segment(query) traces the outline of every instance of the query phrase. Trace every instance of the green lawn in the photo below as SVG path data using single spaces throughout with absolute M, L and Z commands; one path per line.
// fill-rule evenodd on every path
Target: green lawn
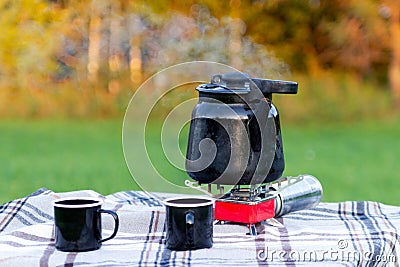
M 0 121 L 0 130 L 1 134 L 0 143 L 0 178 L 2 185 L 0 189 L 0 202 L 6 201 L 29 194 L 39 188 L 44 187 L 56 191 L 65 191 L 83 189 L 92 189 L 105 194 L 123 190 L 130 190 L 136 188 L 126 167 L 122 151 L 121 138 L 121 130 L 122 120 L 92 121 L 71 121 L 67 120 L 55 121 L 42 120 L 44 121 Z
M 28 194 L 42 187 L 57 191 L 66 191 L 84 189 L 92 189 L 103 194 L 109 194 L 117 191 L 138 189 L 126 166 L 122 150 L 121 139 L 122 118 L 110 120 L 93 120 L 89 121 L 69 120 L 0 121 L 0 180 L 2 184 L 0 188 L 0 202 L 5 202 Z M 400 184 L 400 166 L 397 159 L 400 151 L 400 124 L 396 122 L 374 122 L 313 126 L 283 125 L 283 137 L 286 161 L 286 175 L 296 175 L 308 172 L 321 180 L 324 190 L 324 201 L 369 200 L 400 206 L 400 198 L 398 192 Z M 188 178 L 183 172 L 178 172 L 168 165 L 158 146 L 156 128 L 150 127 L 150 136 L 146 141 L 153 162 L 163 175 L 183 180 Z M 184 148 L 186 138 L 184 133 L 179 139 Z M 162 191 L 162 188 L 156 187 L 153 191 Z M 176 136 L 170 136 L 171 140 L 176 140 Z M 139 161 L 136 168 L 142 168 Z M 140 173 L 146 173 L 145 169 Z
M 400 205 L 400 167 L 398 158 L 400 154 L 400 124 L 396 122 L 378 122 L 362 122 L 344 125 L 337 125 L 301 127 L 287 127 L 284 131 L 284 143 L 287 166 L 286 175 L 294 175 L 300 173 L 310 173 L 321 180 L 324 190 L 324 201 L 366 200 L 377 201 L 394 205 Z

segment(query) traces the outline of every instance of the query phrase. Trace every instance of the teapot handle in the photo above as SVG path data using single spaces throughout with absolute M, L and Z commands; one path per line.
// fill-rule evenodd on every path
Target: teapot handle
M 259 101 L 253 110 L 254 116 L 249 120 L 247 125 L 251 148 L 254 152 L 258 152 L 259 158 L 258 162 L 263 162 L 263 164 L 258 164 L 250 184 L 258 184 L 264 182 L 270 174 L 276 158 L 279 139 L 278 131 L 279 127 L 276 120 L 277 111 L 273 105 L 269 100 L 264 98 Z M 272 179 L 275 180 L 275 176 L 271 178 L 268 178 L 268 180 Z
M 256 133 L 256 131 L 263 131 L 260 129 L 266 129 L 266 126 L 270 110 L 270 106 L 267 100 L 265 99 L 261 99 L 255 106 L 253 110 L 253 116 L 248 120 L 247 127 L 250 139 L 250 143 L 253 150 L 256 151 L 260 151 L 261 149 L 261 134 Z
M 252 78 L 251 80 L 253 81 L 266 97 L 271 94 L 273 93 L 284 94 L 296 94 L 298 90 L 298 83 L 296 82 L 280 80 L 275 80 L 256 78 Z

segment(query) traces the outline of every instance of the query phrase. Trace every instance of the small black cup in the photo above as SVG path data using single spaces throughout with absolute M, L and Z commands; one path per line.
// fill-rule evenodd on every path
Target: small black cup
M 55 240 L 55 246 L 59 251 L 74 252 L 79 252 L 95 250 L 100 248 L 102 243 L 115 237 L 119 227 L 119 220 L 117 215 L 114 211 L 100 209 L 103 201 L 97 198 L 83 197 L 72 197 L 70 198 L 64 198 L 53 201 L 54 210 Z M 109 214 L 113 217 L 115 223 L 112 235 L 102 240 L 101 212 Z
M 163 202 L 166 206 L 166 222 L 167 226 L 166 241 L 167 248 L 171 250 L 192 250 L 206 248 L 211 248 L 213 243 L 213 200 L 205 197 L 176 197 L 167 199 Z

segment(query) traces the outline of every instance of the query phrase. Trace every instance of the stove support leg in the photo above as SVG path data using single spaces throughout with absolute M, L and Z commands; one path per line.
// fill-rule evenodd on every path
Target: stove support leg
M 253 236 L 257 236 L 258 235 L 257 231 L 256 226 L 255 224 L 248 224 L 249 231 L 249 235 Z

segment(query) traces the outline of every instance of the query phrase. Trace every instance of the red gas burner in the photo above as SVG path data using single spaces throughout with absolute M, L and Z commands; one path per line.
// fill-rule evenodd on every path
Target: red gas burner
M 320 183 L 315 177 L 306 174 L 293 177 L 283 177 L 274 182 L 260 185 L 236 185 L 228 192 L 224 194 L 224 186 L 218 185 L 219 194 L 213 194 L 211 184 L 208 184 L 208 190 L 205 190 L 197 183 L 186 180 L 185 184 L 190 187 L 200 191 L 216 199 L 215 202 L 214 217 L 217 223 L 234 222 L 248 225 L 250 235 L 257 235 L 256 224 L 265 221 L 270 225 L 280 227 L 283 225 L 274 219 L 288 213 L 304 209 L 315 207 L 320 201 L 322 197 L 322 188 Z
M 241 188 L 240 186 L 235 186 L 231 191 L 215 201 L 215 219 L 221 222 L 231 222 L 247 224 L 251 235 L 257 235 L 255 224 L 275 217 L 275 206 L 277 195 L 273 193 L 268 193 L 265 186 L 245 188 Z
M 236 201 L 229 199 L 220 199 L 216 200 L 215 205 L 215 219 L 221 221 L 228 221 L 249 224 L 254 224 L 274 217 L 275 215 L 274 208 L 275 210 L 275 196 L 270 198 L 253 202 L 249 201 Z

